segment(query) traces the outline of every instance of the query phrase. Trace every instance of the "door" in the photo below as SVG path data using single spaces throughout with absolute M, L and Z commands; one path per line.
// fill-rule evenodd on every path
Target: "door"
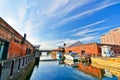
M 85 50 L 81 50 L 81 55 L 84 56 L 85 54 Z
M 6 59 L 7 57 L 8 49 L 9 43 L 3 40 L 0 40 L 0 60 Z

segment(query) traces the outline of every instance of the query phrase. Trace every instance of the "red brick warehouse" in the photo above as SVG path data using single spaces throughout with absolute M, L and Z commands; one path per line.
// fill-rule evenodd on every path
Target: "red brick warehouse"
M 26 33 L 23 38 L 17 31 L 16 31 L 6 22 L 0 17 L 0 59 L 8 59 L 16 57 L 18 57 L 33 53 L 34 51 L 34 47 L 29 41 L 25 40 L 26 36 Z
M 95 43 L 82 44 L 75 46 L 73 46 L 65 48 L 65 52 L 68 53 L 69 53 L 69 50 L 73 50 L 72 51 L 77 53 L 81 55 L 85 54 L 93 56 L 101 56 L 102 55 L 101 46 L 108 45 L 106 46 L 111 46 L 111 50 L 113 50 L 115 55 L 120 55 L 120 46 L 116 45 L 106 44 L 99 43 L 93 42 Z

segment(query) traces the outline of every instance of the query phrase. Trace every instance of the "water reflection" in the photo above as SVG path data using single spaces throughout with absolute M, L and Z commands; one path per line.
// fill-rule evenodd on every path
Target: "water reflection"
M 35 66 L 36 67 L 38 68 L 39 67 L 39 63 L 40 59 L 39 57 L 34 58 L 36 59 Z
M 98 79 L 91 76 L 89 76 L 89 75 L 77 70 L 78 69 L 73 68 L 70 66 L 63 64 L 58 65 L 58 61 L 53 61 L 55 62 L 49 61 L 45 61 L 47 62 L 39 62 L 39 66 L 36 70 L 36 67 L 35 67 L 31 77 L 30 80 L 98 80 Z
M 119 80 L 117 76 L 113 75 L 109 70 L 105 69 L 98 68 L 94 66 L 91 65 L 93 64 L 85 63 L 80 63 L 79 62 L 78 67 L 77 69 L 81 71 L 85 72 L 85 73 L 98 78 L 100 80 Z
M 84 62 L 85 63 L 77 63 L 77 65 L 76 69 L 81 71 L 94 77 L 98 78 L 100 80 L 119 80 L 119 77 L 115 76 L 112 72 L 113 72 L 113 70 L 109 70 L 105 68 L 102 66 L 100 68 L 100 66 L 96 64 L 97 65 L 93 64 L 92 64 Z M 68 61 L 65 61 L 65 65 L 66 64 L 70 66 L 75 67 L 73 65 L 75 64 L 76 66 L 76 63 Z M 116 72 L 119 74 L 118 72 L 119 70 Z
M 120 70 L 118 69 L 113 68 L 104 66 L 103 65 L 99 65 L 94 63 L 95 64 L 91 64 L 92 66 L 100 69 L 103 70 L 103 74 L 102 72 L 104 78 L 107 77 L 112 78 L 116 78 L 114 77 L 118 78 L 115 80 L 120 80 L 119 77 L 120 79 Z
M 44 61 L 36 63 L 36 65 L 33 72 L 31 77 L 30 80 L 119 80 L 119 77 L 118 77 L 114 75 L 113 74 L 111 71 L 112 70 L 109 70 L 103 67 L 96 64 L 84 63 L 76 63 L 72 61 L 66 60 L 64 62 L 54 61 L 48 61 L 44 62 Z

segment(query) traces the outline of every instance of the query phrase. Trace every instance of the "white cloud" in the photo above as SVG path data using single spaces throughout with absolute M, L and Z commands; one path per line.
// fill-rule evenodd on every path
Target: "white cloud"
M 21 20 L 21 22 L 24 18 L 27 12 L 27 5 L 25 4 L 20 7 L 19 8 L 17 12 L 18 12 L 18 15 Z
M 28 0 L 27 5 L 26 9 L 27 7 L 27 9 L 33 7 L 33 6 L 37 6 L 37 2 L 31 1 L 30 3 Z
M 71 32 L 76 32 L 76 31 L 88 28 L 93 27 L 102 23 L 106 21 L 104 20 L 100 20 L 102 21 L 98 21 L 87 25 L 83 26 L 80 27 L 70 31 Z
M 39 43 L 41 46 L 40 50 L 41 49 L 55 49 L 59 47 L 59 46 L 63 46 L 64 42 L 65 44 L 66 42 L 67 46 L 75 42 L 76 42 L 76 40 L 66 39 L 62 39 L 58 40 L 48 40 L 44 41 L 46 40 L 42 41 L 43 40 L 39 41 Z M 33 40 L 34 40 L 34 39 L 33 38 Z M 40 40 L 40 39 L 39 38 L 39 40 Z
M 99 40 L 101 35 L 96 32 L 106 29 L 108 29 L 114 26 L 113 24 L 112 26 L 100 27 L 101 28 L 90 29 L 86 29 L 81 31 L 75 34 L 78 34 L 75 36 L 79 36 L 81 38 L 75 39 L 68 38 L 64 39 L 56 40 L 42 41 L 37 41 L 39 42 L 40 42 L 41 46 L 42 44 L 41 49 L 55 49 L 59 47 L 57 46 L 63 46 L 63 43 L 66 43 L 67 45 L 68 46 L 78 41 L 83 42 L 81 43 L 86 43 L 96 41 L 94 40 Z M 88 32 L 93 32 L 88 34 L 87 35 Z M 38 40 L 34 40 L 36 41 Z M 83 35 L 85 36 L 82 36 Z
M 32 35 L 32 34 L 35 30 L 34 31 L 34 27 L 31 20 L 28 20 L 26 21 L 24 27 L 25 25 L 24 30 L 28 35 Z
M 58 48 L 59 43 L 58 45 L 57 42 L 59 40 L 50 40 L 52 41 L 48 40 L 41 40 L 40 37 L 34 37 L 27 34 L 27 40 L 33 44 L 34 45 L 41 45 L 40 48 L 40 49 L 44 49 L 42 50 L 46 49 L 50 50 L 53 49 Z
M 76 15 L 65 18 L 62 20 L 58 22 L 60 23 L 56 24 L 53 24 L 54 28 L 51 29 L 54 29 L 61 26 L 62 25 L 76 19 L 81 18 L 85 16 L 87 16 L 96 12 L 103 9 L 111 6 L 116 4 L 120 3 L 120 1 L 111 2 L 105 1 L 102 2 L 104 3 L 96 5 L 96 8 L 95 6 L 91 9 L 87 10 Z M 57 25 L 57 26 L 56 27 L 56 25 Z
M 78 7 L 78 6 L 82 6 L 89 3 L 95 1 L 93 0 L 94 1 L 84 0 L 78 0 L 74 1 L 68 0 L 53 0 L 48 4 L 50 5 L 45 6 L 45 8 L 41 10 L 42 9 L 38 10 L 37 11 L 39 15 L 43 15 L 43 13 L 46 17 L 50 16 L 54 17 L 52 16 L 57 17 L 55 16 L 59 17 L 64 16 L 74 9 Z
M 42 3 L 37 2 L 39 3 L 37 4 L 38 9 L 37 10 L 37 16 L 38 14 L 40 18 L 44 18 L 42 17 L 46 18 L 55 16 L 59 14 L 58 12 L 58 14 L 56 13 L 57 11 L 58 10 L 62 7 L 66 5 L 69 1 L 70 0 L 53 0 L 48 3 L 46 4 L 50 4 L 49 5 L 44 4 L 45 2 L 47 1 L 45 1 L 43 6 L 39 6 L 39 8 L 38 6 L 39 5 Z M 31 2 L 30 4 L 32 4 Z M 41 9 L 41 7 L 42 7 L 42 8 Z M 44 7 L 44 8 L 43 9 L 43 7 Z
M 40 2 L 36 2 L 37 3 L 38 4 L 34 4 L 35 3 L 34 1 L 33 4 L 31 1 L 28 5 L 30 9 L 34 7 L 34 8 L 38 9 L 33 12 L 37 12 L 33 14 L 29 13 L 30 14 L 29 17 L 34 16 L 32 15 L 36 15 L 39 19 L 43 20 L 43 23 L 47 23 L 48 20 L 48 22 L 52 20 L 51 19 L 55 21 L 59 20 L 59 19 L 63 18 L 73 10 L 76 8 L 81 6 L 82 8 L 82 6 L 92 2 L 95 0 L 90 1 L 88 0 L 74 0 L 76 1 L 68 0 L 51 0 L 51 2 L 50 0 L 48 4 L 48 1 L 46 4 L 46 0 L 42 5 L 43 6 L 39 5 L 42 4 Z M 57 27 L 55 26 L 50 24 L 53 24 L 51 23 L 49 24 L 53 27 L 48 27 L 48 29 L 53 29 Z M 32 4 L 36 5 L 38 6 L 31 6 L 29 5 L 34 5 Z M 43 25 L 45 29 L 47 26 Z
M 26 4 L 24 0 L 22 0 L 18 2 L 15 0 L 13 0 L 11 3 L 10 0 L 1 0 L 0 3 L 0 14 L 3 19 L 12 27 L 21 34 L 23 34 L 23 30 L 24 32 L 23 28 L 22 23 L 23 25 L 22 21 L 24 17 L 24 16 L 26 13 L 26 6 L 25 8 Z
M 65 14 L 67 14 L 74 9 L 78 7 L 81 7 L 89 3 L 91 3 L 95 1 L 93 0 L 92 1 L 86 0 L 78 0 L 74 1 L 71 1 L 70 4 L 69 3 L 66 7 L 65 5 L 65 9 L 63 9 L 62 13 Z
M 104 5 L 102 4 L 98 6 L 95 6 L 97 7 L 92 9 L 79 14 L 68 18 L 64 20 L 64 22 L 76 19 L 77 18 L 85 16 L 96 12 L 103 9 L 111 6 L 116 4 L 120 3 L 120 0 L 119 2 L 115 2 L 107 3 L 109 2 L 105 3 L 104 1 Z
M 99 39 L 99 36 L 87 36 L 83 38 L 79 38 L 78 40 L 80 40 L 82 42 L 91 42 L 91 41 Z
M 55 49 L 59 47 L 57 46 L 60 46 L 64 43 L 60 42 L 62 43 L 56 43 L 61 40 L 49 40 L 47 41 L 40 41 L 41 48 L 39 49 Z
M 86 29 L 82 30 L 72 35 L 73 36 L 80 36 L 84 35 L 90 31 L 90 29 Z
M 21 34 L 23 34 L 23 31 L 20 26 L 19 20 L 15 20 L 17 19 L 11 17 L 7 17 L 5 20 L 8 24 Z
M 77 32 L 78 33 L 73 34 L 73 36 L 84 36 L 90 33 L 91 31 L 93 33 L 99 31 L 111 28 L 112 27 L 114 26 L 108 26 L 106 27 L 94 28 L 91 29 L 91 28 L 84 29 Z
M 5 4 L 6 0 L 0 0 L 0 5 L 3 6 Z
M 47 10 L 48 11 L 44 10 L 44 14 L 45 14 L 49 15 L 50 13 L 50 15 L 55 13 L 56 11 L 57 10 L 61 8 L 59 7 L 62 7 L 66 5 L 69 1 L 70 0 L 58 0 L 60 1 L 56 0 L 55 1 L 54 0 L 50 6 L 49 5 Z
M 56 19 L 60 19 L 60 18 L 65 16 L 74 9 L 78 7 L 79 5 L 79 7 L 87 4 L 91 2 L 92 1 L 84 0 L 77 0 L 79 1 L 75 4 L 76 3 L 69 3 L 73 1 L 68 0 L 60 0 L 58 1 L 56 0 L 50 3 L 48 4 L 50 5 L 45 6 L 44 9 L 39 7 L 38 8 L 39 3 L 37 4 L 33 2 L 29 3 L 29 8 L 38 7 L 35 14 L 33 15 L 37 15 L 40 21 L 36 23 L 33 22 L 31 16 L 34 14 L 29 13 L 29 21 L 28 19 L 25 23 L 25 32 L 27 32 L 30 39 L 27 40 L 29 40 L 35 44 L 36 42 L 42 45 L 41 48 L 54 48 L 58 46 L 63 44 L 64 42 L 68 44 L 71 44 L 79 40 L 82 41 L 90 41 L 96 37 L 96 33 L 90 34 L 93 36 L 88 35 L 86 35 L 87 33 L 101 30 L 105 29 L 107 28 L 96 28 L 92 30 L 90 30 L 89 27 L 94 27 L 92 26 L 98 25 L 106 21 L 104 20 L 98 21 L 94 23 L 87 25 L 77 29 L 74 29 L 73 32 L 79 31 L 76 33 L 72 35 L 76 36 L 85 35 L 87 36 L 84 36 L 84 38 L 76 39 L 77 40 L 67 39 L 56 40 L 48 41 L 50 40 L 46 41 L 43 41 L 39 39 L 36 39 L 33 35 L 32 38 L 30 38 L 33 33 L 37 33 L 39 28 L 40 31 L 42 27 L 43 28 L 46 29 L 50 28 L 54 29 L 58 27 L 59 27 L 59 26 L 71 21 L 72 20 L 74 20 L 93 13 L 103 9 L 107 7 L 111 6 L 115 4 L 117 4 L 117 2 L 109 3 L 109 4 L 105 2 L 104 3 L 106 4 L 101 4 L 97 3 L 100 4 L 95 6 L 97 7 L 91 8 L 91 9 L 75 15 L 70 17 L 67 17 L 61 21 L 60 21 L 54 25 L 49 24 L 53 27 L 49 27 L 45 25 L 48 20 L 53 18 L 55 17 Z M 87 29 L 84 28 L 89 28 Z M 84 30 L 81 29 L 85 29 L 85 30 Z M 82 31 L 81 31 L 79 30 L 83 30 Z M 36 26 L 37 25 L 39 26 Z
M 8 24 L 12 24 L 10 25 L 15 28 L 16 27 L 17 29 L 17 20 L 13 18 L 9 17 L 8 16 L 6 20 Z

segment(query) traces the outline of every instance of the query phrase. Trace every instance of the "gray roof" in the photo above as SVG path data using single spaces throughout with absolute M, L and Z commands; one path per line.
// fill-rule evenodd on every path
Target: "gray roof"
M 68 47 L 76 46 L 84 43 L 81 43 L 83 42 L 78 41 L 69 46 Z

